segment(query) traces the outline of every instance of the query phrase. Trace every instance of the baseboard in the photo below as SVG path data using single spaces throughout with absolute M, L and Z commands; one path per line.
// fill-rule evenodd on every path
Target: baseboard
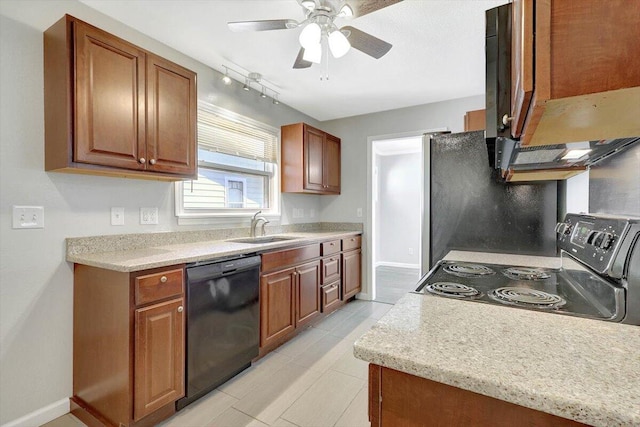
M 70 412 L 70 405 L 69 398 L 64 398 L 45 407 L 41 408 L 26 415 L 3 425 L 0 427 L 27 427 L 40 426 Z
M 386 267 L 410 268 L 413 269 L 420 269 L 420 264 L 400 263 L 396 262 L 392 262 L 380 261 L 381 262 L 376 262 L 375 267 L 385 266 Z

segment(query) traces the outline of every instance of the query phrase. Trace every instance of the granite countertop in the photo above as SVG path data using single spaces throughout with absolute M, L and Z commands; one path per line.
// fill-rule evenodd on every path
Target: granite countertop
M 122 272 L 130 272 L 185 263 L 208 260 L 236 255 L 253 253 L 298 246 L 326 240 L 342 238 L 360 234 L 360 231 L 333 231 L 295 232 L 277 234 L 289 240 L 258 244 L 237 242 L 231 241 L 238 237 L 227 240 L 206 240 L 191 242 L 179 242 L 171 241 L 163 243 L 156 240 L 147 247 L 138 247 L 124 250 L 118 245 L 118 241 L 110 236 L 99 236 L 92 238 L 67 239 L 67 261 Z M 145 246 L 139 242 L 136 242 L 136 246 Z M 144 239 L 145 235 L 137 235 Z
M 524 310 L 510 307 L 475 303 L 408 293 L 354 345 L 354 354 L 359 359 L 562 417 L 597 426 L 640 426 L 640 327 L 595 320 Z M 515 260 L 506 255 L 494 254 L 451 252 L 446 259 L 503 264 L 510 264 Z M 544 267 L 558 267 L 556 258 L 520 257 L 514 264 Z

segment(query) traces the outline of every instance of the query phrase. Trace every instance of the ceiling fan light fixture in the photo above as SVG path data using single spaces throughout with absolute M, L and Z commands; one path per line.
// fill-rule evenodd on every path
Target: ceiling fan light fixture
M 317 23 L 313 22 L 306 25 L 301 32 L 299 37 L 299 41 L 302 47 L 308 49 L 314 45 L 319 44 L 321 39 L 322 32 L 320 27 Z
M 267 98 L 267 96 L 265 92 L 265 88 L 266 87 L 262 86 L 262 90 L 260 94 L 260 97 L 263 98 Z
M 315 8 L 315 1 L 313 0 L 303 0 L 301 3 L 301 5 L 305 8 L 310 11 L 313 11 Z
M 322 47 L 320 43 L 316 43 L 316 44 L 304 49 L 303 59 L 308 62 L 319 63 L 321 62 L 322 52 Z
M 329 47 L 333 56 L 336 58 L 339 58 L 345 55 L 349 50 L 351 46 L 348 40 L 343 33 L 336 29 L 329 34 L 328 41 Z
M 278 105 L 279 104 L 278 95 L 279 94 L 275 93 L 272 102 L 274 105 Z
M 340 10 L 337 16 L 340 17 L 352 17 L 353 15 L 353 10 L 348 4 L 344 4 Z
M 245 83 L 243 87 L 243 90 L 248 91 L 250 90 L 250 86 L 248 80 L 249 79 L 245 79 Z

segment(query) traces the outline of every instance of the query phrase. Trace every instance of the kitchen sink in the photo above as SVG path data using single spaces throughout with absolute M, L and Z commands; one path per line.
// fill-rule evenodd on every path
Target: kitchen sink
M 243 238 L 227 240 L 229 242 L 245 243 L 254 244 L 260 244 L 276 242 L 283 241 L 292 240 L 296 238 L 294 237 L 272 236 L 263 236 L 259 237 L 255 237 Z

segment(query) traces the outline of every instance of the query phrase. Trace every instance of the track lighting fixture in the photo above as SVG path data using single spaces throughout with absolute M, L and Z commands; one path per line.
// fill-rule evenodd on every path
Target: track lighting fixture
M 221 79 L 225 85 L 232 85 L 234 81 L 230 76 L 230 74 L 234 73 L 240 76 L 237 80 L 242 81 L 240 78 L 244 78 L 243 90 L 250 91 L 253 83 L 254 83 L 261 88 L 260 93 L 260 98 L 269 98 L 269 91 L 273 94 L 271 97 L 274 105 L 278 105 L 279 103 L 278 97 L 279 93 L 268 87 L 261 74 L 256 72 L 250 72 L 247 74 L 237 71 L 227 66 L 223 65 L 225 71 L 223 76 Z
M 232 84 L 232 80 L 229 75 L 228 70 L 228 69 L 225 65 L 225 74 L 222 78 L 223 83 L 228 86 Z

